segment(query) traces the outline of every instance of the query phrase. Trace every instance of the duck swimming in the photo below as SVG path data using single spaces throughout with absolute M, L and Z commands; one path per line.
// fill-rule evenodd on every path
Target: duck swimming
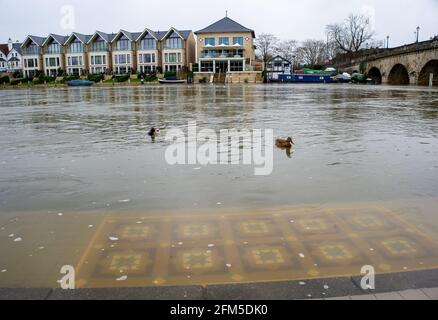
M 285 149 L 291 149 L 294 144 L 293 140 L 290 136 L 287 140 L 281 139 L 277 139 L 276 141 L 276 145 L 278 148 Z
M 156 135 L 161 131 L 159 129 L 151 128 L 151 129 L 148 133 L 148 134 L 150 137 L 153 143 L 154 142 L 155 142 Z

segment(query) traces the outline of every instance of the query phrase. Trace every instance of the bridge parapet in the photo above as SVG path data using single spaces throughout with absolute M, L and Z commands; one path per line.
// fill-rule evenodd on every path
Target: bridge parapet
M 363 63 L 375 60 L 388 58 L 390 57 L 407 54 L 414 53 L 421 51 L 434 50 L 438 50 L 438 39 L 430 40 L 401 46 L 389 49 L 385 49 L 377 53 L 373 52 L 369 54 L 365 54 L 361 56 L 337 63 L 335 63 L 335 67 L 340 68 L 347 68 L 353 66 L 359 65 Z

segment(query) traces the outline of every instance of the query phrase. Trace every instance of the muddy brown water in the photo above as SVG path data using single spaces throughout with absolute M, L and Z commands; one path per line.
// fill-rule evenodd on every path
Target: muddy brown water
M 102 287 L 254 282 L 303 279 L 358 274 L 362 265 L 372 264 L 379 273 L 438 268 L 437 246 L 438 222 L 438 90 L 416 87 L 333 85 L 236 85 L 232 86 L 162 86 L 95 88 L 67 88 L 0 90 L 0 287 L 57 287 L 61 266 L 69 264 L 76 268 L 77 287 Z M 220 129 L 273 129 L 276 136 L 293 136 L 296 145 L 290 157 L 282 150 L 274 149 L 274 173 L 264 177 L 255 176 L 253 166 L 233 165 L 202 166 L 198 165 L 169 166 L 163 158 L 168 143 L 164 139 L 165 131 L 175 127 L 185 130 L 189 120 L 196 120 L 199 128 Z M 153 144 L 146 134 L 152 126 L 163 129 Z

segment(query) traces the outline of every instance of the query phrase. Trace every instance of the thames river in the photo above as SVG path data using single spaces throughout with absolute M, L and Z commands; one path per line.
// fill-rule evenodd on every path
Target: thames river
M 141 87 L 63 88 L 0 90 L 0 258 L 0 286 L 56 287 L 60 266 L 70 264 L 80 269 L 80 286 L 86 287 L 184 284 L 246 282 L 279 280 L 273 274 L 280 274 L 281 279 L 297 279 L 355 273 L 358 267 L 371 261 L 382 272 L 438 267 L 437 245 L 438 225 L 438 89 L 415 87 L 340 85 L 304 85 L 156 86 Z M 293 137 L 295 145 L 291 153 L 275 148 L 272 172 L 269 176 L 256 176 L 251 165 L 169 165 L 165 160 L 166 132 L 174 127 L 186 131 L 188 122 L 195 120 L 199 128 L 217 131 L 224 129 L 274 129 L 274 137 Z M 187 262 L 202 242 L 212 269 Z M 330 248 L 352 261 L 331 266 L 326 255 Z M 391 249 L 405 244 L 405 258 L 391 256 Z M 151 249 L 147 256 L 136 255 L 140 243 Z M 161 129 L 153 143 L 147 133 L 152 127 Z M 137 267 L 116 263 L 121 256 L 136 263 Z M 385 240 L 368 245 L 367 234 Z M 316 245 L 332 240 L 332 247 L 324 249 Z M 263 260 L 261 252 L 278 257 Z M 261 270 L 264 261 L 276 266 Z M 377 228 L 366 231 L 374 218 Z M 391 239 L 384 238 L 392 231 L 397 231 Z M 251 243 L 263 247 L 251 251 Z M 179 247 L 188 251 L 180 257 Z M 295 240 L 304 245 L 296 250 Z M 346 247 L 336 247 L 343 239 Z

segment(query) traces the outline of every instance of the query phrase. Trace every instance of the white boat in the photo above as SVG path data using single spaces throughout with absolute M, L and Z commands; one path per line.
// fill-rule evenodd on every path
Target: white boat
M 181 80 L 161 79 L 160 78 L 159 83 L 164 84 L 183 84 L 187 83 L 187 80 Z

